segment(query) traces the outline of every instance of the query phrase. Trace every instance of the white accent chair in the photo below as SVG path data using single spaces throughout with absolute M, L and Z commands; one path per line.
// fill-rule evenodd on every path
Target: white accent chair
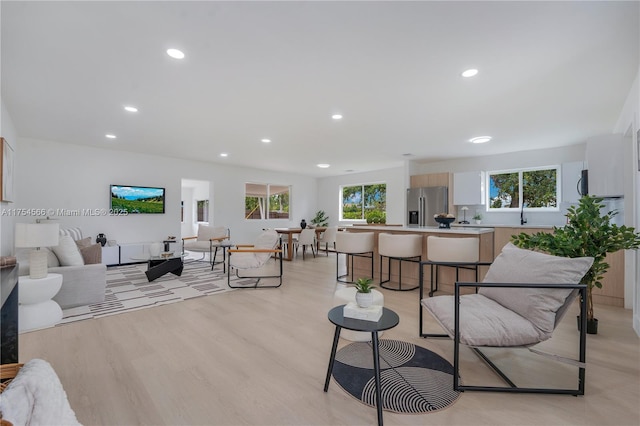
M 296 256 L 299 247 L 302 247 L 302 252 L 303 260 L 305 257 L 305 253 L 308 246 L 311 248 L 313 256 L 314 258 L 316 255 L 316 233 L 314 229 L 306 228 L 302 230 L 296 243 L 295 242 L 296 248 Z
M 419 284 L 409 288 L 402 288 L 402 261 L 418 263 L 422 260 L 422 250 L 423 236 L 414 234 L 398 234 L 380 233 L 378 239 L 378 252 L 380 256 L 380 286 L 383 288 L 396 291 L 408 291 L 417 289 Z M 398 260 L 398 287 L 383 285 L 391 281 L 391 260 Z M 387 279 L 383 281 L 383 257 L 388 258 Z
M 198 260 L 200 261 L 204 260 L 207 253 L 209 254 L 209 261 L 213 270 L 214 265 L 221 262 L 216 262 L 217 253 L 221 242 L 230 238 L 230 233 L 229 229 L 223 226 L 212 226 L 199 224 L 198 229 L 197 236 L 187 237 L 182 237 L 183 253 L 187 251 L 192 252 L 202 253 L 202 258 Z
M 456 282 L 454 295 L 443 295 L 422 299 L 422 285 L 420 308 L 420 337 L 451 337 L 454 342 L 454 366 L 453 389 L 457 391 L 483 391 L 583 395 L 585 384 L 586 336 L 586 284 L 579 284 L 593 263 L 592 257 L 567 258 L 521 249 L 509 243 L 502 250 L 489 269 L 482 283 L 468 283 Z M 536 354 L 569 364 L 578 370 L 574 389 L 569 386 L 543 387 L 537 385 L 517 386 L 480 348 L 509 348 L 509 352 L 494 350 L 503 362 L 507 357 L 517 357 L 517 348 L 524 348 Z M 531 347 L 551 338 L 554 330 L 575 300 L 580 293 L 580 324 L 578 338 L 577 359 L 543 352 Z M 461 345 L 467 346 L 487 364 L 505 382 L 506 386 L 461 385 L 459 377 Z M 423 309 L 430 313 L 446 334 L 424 333 L 423 328 Z M 478 288 L 478 293 L 461 295 L 461 290 L 467 287 Z M 516 358 L 513 365 L 538 365 L 527 361 L 522 363 Z
M 283 268 L 282 250 L 280 247 L 280 239 L 278 233 L 274 230 L 266 230 L 259 236 L 254 244 L 242 245 L 236 245 L 236 247 L 228 250 L 228 261 L 227 270 L 228 286 L 231 288 L 265 288 L 269 287 L 274 288 L 282 286 Z M 241 279 L 246 278 L 255 281 L 252 286 L 245 285 L 246 283 L 231 284 L 231 275 L 233 269 L 237 277 Z M 272 284 L 259 285 L 262 279 L 277 279 L 277 284 Z M 277 264 L 267 264 L 272 256 L 276 257 Z
M 373 279 L 374 271 L 373 265 L 374 259 L 373 255 L 374 249 L 375 236 L 374 232 L 339 232 L 336 236 L 336 281 L 344 283 L 351 283 L 355 282 L 353 266 L 353 261 L 354 257 L 370 258 L 371 263 L 371 270 L 369 278 Z M 347 269 L 347 273 L 340 275 L 340 254 L 346 254 Z M 351 280 L 348 279 L 351 274 Z
M 336 245 L 336 236 L 338 232 L 338 226 L 333 226 L 331 227 L 327 227 L 318 240 L 317 248 L 318 246 L 317 252 L 319 249 L 321 244 L 325 244 L 325 251 L 328 257 L 329 251 L 329 246 L 330 244 L 335 252 Z

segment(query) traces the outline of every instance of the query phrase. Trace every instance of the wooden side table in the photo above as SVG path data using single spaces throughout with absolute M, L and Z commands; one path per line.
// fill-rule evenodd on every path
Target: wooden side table
M 383 425 L 381 394 L 381 386 L 379 356 L 379 345 L 378 332 L 390 329 L 398 325 L 399 321 L 398 315 L 393 311 L 384 307 L 382 316 L 377 322 L 371 321 L 360 320 L 352 318 L 345 318 L 343 314 L 344 304 L 333 308 L 328 312 L 328 320 L 336 326 L 331 354 L 324 388 L 324 392 L 327 392 L 334 364 L 337 347 L 341 329 L 344 328 L 349 330 L 365 332 L 371 332 L 376 394 L 377 419 L 379 426 Z
M 60 290 L 63 280 L 63 276 L 59 274 L 48 273 L 46 277 L 38 279 L 32 279 L 28 276 L 20 276 L 18 280 L 19 284 L 19 331 L 23 332 L 54 325 L 60 321 L 63 315 L 62 310 L 56 302 L 51 300 Z

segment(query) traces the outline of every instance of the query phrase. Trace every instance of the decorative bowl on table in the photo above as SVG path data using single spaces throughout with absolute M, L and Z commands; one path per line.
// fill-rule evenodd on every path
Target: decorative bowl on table
M 439 228 L 443 228 L 447 229 L 450 228 L 450 224 L 455 221 L 455 217 L 442 217 L 436 216 L 434 218 L 437 223 L 439 223 Z

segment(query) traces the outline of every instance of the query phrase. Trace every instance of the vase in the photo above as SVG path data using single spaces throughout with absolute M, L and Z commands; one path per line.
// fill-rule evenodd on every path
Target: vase
M 149 248 L 149 252 L 150 256 L 154 257 L 158 257 L 159 256 L 161 252 L 163 247 L 161 243 L 157 242 L 156 243 L 152 243 Z
M 477 224 L 481 224 L 482 221 L 480 220 L 475 220 L 476 225 Z
M 305 229 L 307 225 L 306 221 L 304 220 L 306 219 L 302 219 L 301 224 L 300 222 L 300 227 L 303 229 Z
M 105 235 L 106 234 L 100 233 L 97 235 L 96 242 L 101 244 L 101 246 L 105 246 L 107 239 Z
M 373 302 L 373 293 L 369 292 L 369 293 L 356 292 L 356 301 L 357 305 L 361 308 L 367 308 L 371 306 Z

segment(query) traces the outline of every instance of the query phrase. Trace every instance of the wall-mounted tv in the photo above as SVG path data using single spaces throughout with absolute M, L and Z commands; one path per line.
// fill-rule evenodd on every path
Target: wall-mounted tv
M 110 185 L 111 201 L 110 207 L 112 211 L 122 212 L 126 212 L 130 214 L 161 214 L 165 213 L 165 188 L 119 185 Z

